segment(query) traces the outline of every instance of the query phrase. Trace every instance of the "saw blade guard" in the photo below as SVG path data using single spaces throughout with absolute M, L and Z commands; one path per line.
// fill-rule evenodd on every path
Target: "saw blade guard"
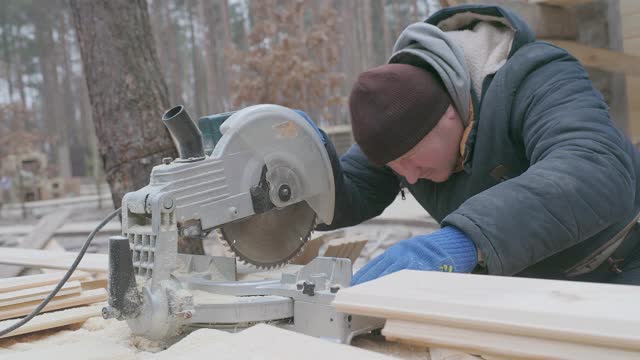
M 267 169 L 267 178 L 270 187 L 269 198 L 276 207 L 284 207 L 305 200 L 323 223 L 330 224 L 333 219 L 335 192 L 333 173 L 329 157 L 318 132 L 310 123 L 299 114 L 289 108 L 277 105 L 264 104 L 247 107 L 237 112 L 224 122 L 220 129 L 223 135 L 210 156 L 222 159 L 231 154 L 249 151 L 252 159 L 246 165 L 246 176 L 257 182 L 260 175 L 255 164 L 264 164 Z

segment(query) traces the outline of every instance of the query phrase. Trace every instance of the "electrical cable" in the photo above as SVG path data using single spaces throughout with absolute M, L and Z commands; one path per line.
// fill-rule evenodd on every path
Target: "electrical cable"
M 0 331 L 0 337 L 3 337 L 19 328 L 28 322 L 40 312 L 55 296 L 68 280 L 76 269 L 82 259 L 95 235 L 111 220 L 120 213 L 121 208 L 118 208 L 108 215 L 89 235 L 78 254 L 74 262 L 58 284 L 46 298 L 28 315 L 16 323 Z

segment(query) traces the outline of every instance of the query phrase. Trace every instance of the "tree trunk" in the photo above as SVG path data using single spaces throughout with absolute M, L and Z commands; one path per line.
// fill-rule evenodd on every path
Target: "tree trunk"
M 371 29 L 371 16 L 372 18 L 371 9 L 371 1 L 367 1 L 363 3 L 363 27 L 365 50 L 364 48 L 365 62 L 365 69 L 372 67 L 375 63 L 374 57 L 373 44 L 372 45 L 373 39 Z
M 83 160 L 79 153 L 84 152 L 79 149 L 87 148 L 88 140 L 81 135 L 81 128 L 76 116 L 76 111 L 77 105 L 75 100 L 77 97 L 74 93 L 72 84 L 73 72 L 70 59 L 71 51 L 71 47 L 69 38 L 69 22 L 68 13 L 64 8 L 65 4 L 60 0 L 60 10 L 58 14 L 58 35 L 61 51 L 59 54 L 61 57 L 60 62 L 62 65 L 62 82 L 61 80 L 63 103 L 63 107 L 61 107 L 61 122 L 64 126 L 62 141 L 61 145 L 65 150 L 61 152 L 66 158 L 62 160 L 70 162 L 68 171 L 70 176 L 82 176 L 86 175 Z
M 200 59 L 201 53 L 199 48 L 196 43 L 195 36 L 196 38 L 193 11 L 193 0 L 190 0 L 186 2 L 189 25 L 189 35 L 190 39 L 193 81 L 193 98 L 194 108 L 191 114 L 196 118 L 200 117 L 207 111 L 206 98 L 206 89 L 203 89 L 202 72 L 200 69 Z
M 228 1 L 224 0 L 216 2 L 209 0 L 200 0 L 200 17 L 205 29 L 205 39 L 206 56 L 203 62 L 206 72 L 209 103 L 211 107 L 210 112 L 221 112 L 229 110 L 227 106 L 230 101 L 229 93 L 228 74 L 231 72 L 228 59 L 231 56 L 232 44 L 230 36 L 228 16 Z
M 404 22 L 399 3 L 394 1 L 393 3 L 392 1 L 392 8 L 394 19 L 395 28 L 394 31 L 394 37 L 398 37 L 404 28 L 405 25 Z
M 13 96 L 14 88 L 13 90 L 12 71 L 12 61 L 13 41 L 10 41 L 9 30 L 11 26 L 8 22 L 7 15 L 7 11 L 8 5 L 6 2 L 2 2 L 2 7 L 0 11 L 2 18 L 2 47 L 6 73 L 5 80 L 7 83 L 9 99 L 9 103 L 13 101 Z
M 411 4 L 411 12 L 412 16 L 411 21 L 413 22 L 417 22 L 421 20 L 420 17 L 418 6 L 418 2 L 417 0 L 413 0 Z
M 345 36 L 344 50 L 342 52 L 341 63 L 341 67 L 345 73 L 344 89 L 343 93 L 347 94 L 351 91 L 351 86 L 357 77 L 359 68 L 356 64 L 358 50 L 356 34 L 354 30 L 356 26 L 355 25 L 353 6 L 353 1 L 345 0 L 340 3 L 342 7 L 340 11 L 343 16 L 343 19 L 341 28 Z
M 43 117 L 45 128 L 49 134 L 55 136 L 55 146 L 54 150 L 56 162 L 58 169 L 58 176 L 66 178 L 71 177 L 71 170 L 70 153 L 67 139 L 66 126 L 63 122 L 64 117 L 63 110 L 64 97 L 60 89 L 60 83 L 58 75 L 58 59 L 53 34 L 53 28 L 51 10 L 40 7 L 35 7 L 34 12 L 36 21 L 35 26 L 35 33 L 38 45 L 40 70 L 42 75 L 42 80 L 41 89 Z
M 151 30 L 146 2 L 142 0 L 71 0 L 71 7 L 83 63 L 100 152 L 105 168 L 106 179 L 110 186 L 115 207 L 120 207 L 122 198 L 125 193 L 148 185 L 151 169 L 167 156 L 176 157 L 177 153 L 168 132 L 161 121 L 162 112 L 169 107 L 167 87 L 162 77 Z M 179 251 L 186 252 L 197 251 L 202 254 L 202 244 L 195 242 L 179 243 Z
M 22 105 L 23 109 L 27 110 L 27 104 L 25 84 L 23 78 L 24 74 L 23 73 L 24 67 L 22 63 L 20 40 L 16 45 L 17 49 L 15 53 L 16 61 L 16 65 L 15 69 L 16 73 L 16 84 L 18 92 L 20 96 L 20 102 Z M 29 129 L 33 126 L 35 127 L 30 118 L 31 116 L 29 112 L 27 112 L 24 127 L 25 129 Z
M 375 65 L 381 65 L 385 63 L 391 52 L 389 36 L 386 21 L 384 0 L 375 0 L 371 5 L 371 13 L 372 17 L 371 24 L 371 32 L 375 39 L 372 44 L 372 49 L 374 53 Z M 380 37 L 382 37 L 383 41 L 379 41 Z
M 167 7 L 164 9 L 165 23 L 167 35 L 167 50 L 169 53 L 169 83 L 170 87 L 169 94 L 169 99 L 172 104 L 184 104 L 184 97 L 182 92 L 183 88 L 182 85 L 184 80 L 183 71 L 183 60 L 181 52 L 177 50 L 179 47 L 177 43 L 178 28 L 171 17 L 171 6 L 169 1 L 161 1 Z
M 219 101 L 224 105 L 222 110 L 226 111 L 229 110 L 226 105 L 230 103 L 229 84 L 229 74 L 231 74 L 231 68 L 229 60 L 230 53 L 233 49 L 233 44 L 231 40 L 229 18 L 229 11 L 228 0 L 221 0 L 220 14 L 222 30 L 224 35 L 224 40 L 223 47 L 217 51 L 219 51 L 218 57 L 220 66 L 218 68 L 220 69 L 217 78 L 219 79 L 218 90 Z

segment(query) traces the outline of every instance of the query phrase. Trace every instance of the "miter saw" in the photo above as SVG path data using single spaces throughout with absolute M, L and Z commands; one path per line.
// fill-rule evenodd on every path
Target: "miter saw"
M 339 289 L 351 285 L 352 267 L 349 259 L 319 257 L 296 271 L 283 271 L 280 280 L 237 281 L 236 258 L 178 254 L 178 239 L 201 238 L 211 231 L 216 231 L 237 258 L 256 267 L 268 269 L 285 264 L 300 252 L 316 224 L 316 218 L 325 223 L 332 223 L 334 207 L 334 181 L 330 159 L 317 129 L 300 113 L 278 105 L 257 105 L 229 114 L 220 127 L 221 136 L 209 154 L 205 152 L 201 132 L 181 105 L 166 112 L 163 119 L 178 147 L 179 159 L 164 159 L 162 164 L 153 168 L 149 185 L 124 196 L 122 203 L 122 236 L 110 238 L 109 306 L 103 309 L 103 317 L 127 321 L 133 334 L 156 340 L 168 339 L 190 327 L 241 328 L 259 322 L 268 322 L 300 332 L 348 344 L 354 335 L 379 328 L 383 325 L 382 320 L 336 312 L 331 303 Z

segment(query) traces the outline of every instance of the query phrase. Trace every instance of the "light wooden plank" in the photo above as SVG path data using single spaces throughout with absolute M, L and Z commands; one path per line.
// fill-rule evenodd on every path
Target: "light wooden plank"
M 52 212 L 42 217 L 30 233 L 22 239 L 21 247 L 26 248 L 35 248 L 39 249 L 45 246 L 47 242 L 54 232 L 63 225 L 71 213 L 71 209 L 63 209 L 61 210 Z
M 57 285 L 49 285 L 47 286 L 38 287 L 3 293 L 0 294 L 0 311 L 6 306 L 29 302 L 33 301 L 42 300 L 50 294 Z M 65 283 L 55 297 L 74 294 L 78 294 L 82 291 L 81 283 L 77 281 L 73 281 Z
M 636 0 L 620 0 L 619 3 L 620 13 L 623 15 L 633 14 L 636 13 L 640 13 L 640 1 Z
M 19 265 L 23 266 L 60 269 L 68 269 L 75 259 L 78 254 L 71 252 L 64 252 L 16 248 L 0 247 L 0 264 Z M 90 272 L 108 272 L 108 256 L 105 254 L 91 254 L 87 253 L 84 256 L 77 269 Z
M 88 234 L 95 229 L 95 227 L 99 224 L 99 220 L 94 221 L 78 222 L 64 224 L 53 233 L 56 235 L 69 235 Z M 33 230 L 34 226 L 30 225 L 13 225 L 9 226 L 4 226 L 0 227 L 0 235 L 16 235 L 16 236 L 29 233 Z M 105 225 L 99 232 L 113 234 L 121 233 L 121 225 L 117 220 L 113 220 Z
M 622 14 L 621 19 L 621 25 L 622 37 L 626 39 L 637 37 L 640 37 L 640 13 L 636 13 L 634 14 Z
M 627 89 L 628 93 L 627 96 L 634 101 L 635 104 L 640 106 L 640 77 L 627 77 L 626 81 L 627 85 Z M 637 108 L 640 109 L 640 107 Z
M 397 320 L 388 320 L 382 332 L 386 339 L 416 345 L 434 347 L 446 347 L 474 354 L 500 356 L 512 359 L 636 359 L 640 358 L 640 352 L 566 342 L 530 337 L 503 334 L 486 331 L 481 331 Z
M 640 56 L 632 55 L 627 52 L 623 53 L 601 48 L 595 48 L 572 41 L 551 39 L 543 39 L 552 43 L 566 50 L 579 60 L 585 67 L 591 67 L 606 71 L 636 76 L 640 76 Z
M 105 289 L 108 287 L 108 279 L 104 278 L 105 279 L 98 279 L 86 281 L 81 281 L 81 286 L 82 290 L 90 290 L 102 288 Z
M 591 3 L 594 1 L 592 0 L 529 0 L 529 3 L 535 4 L 539 4 L 555 6 L 568 7 L 584 4 Z
M 326 250 L 323 256 L 328 257 L 347 258 L 351 260 L 352 264 L 357 260 L 368 241 L 367 237 L 361 236 L 347 238 L 334 240 L 330 241 Z
M 61 280 L 65 273 L 66 272 L 55 272 L 57 273 L 40 274 L 36 275 L 16 277 L 0 279 L 0 294 L 8 292 L 53 284 L 57 284 Z M 86 280 L 91 278 L 90 274 L 82 271 L 75 271 L 69 279 L 69 281 L 80 280 Z
M 66 251 L 66 250 L 55 238 L 51 238 L 44 247 L 43 249 L 45 250 L 52 251 Z M 54 269 L 44 268 L 39 268 L 41 269 L 36 269 L 43 273 L 57 272 L 58 270 Z
M 77 323 L 83 322 L 89 318 L 101 316 L 102 305 L 93 305 L 91 306 L 86 306 L 38 315 L 27 323 L 11 333 L 0 338 L 12 337 L 23 334 L 54 328 L 60 327 Z M 0 322 L 0 329 L 4 329 L 16 323 L 19 319 L 13 319 L 11 320 L 5 320 Z
M 625 53 L 626 53 L 631 55 L 640 56 L 640 38 L 630 38 L 628 39 L 624 39 L 623 42 L 623 46 Z
M 433 348 L 433 347 L 429 349 L 430 360 L 482 360 L 483 358 L 465 353 L 455 350 L 448 349 L 442 348 Z
M 636 145 L 640 140 L 640 77 L 633 77 L 627 76 L 626 79 L 628 106 L 628 119 L 630 136 Z
M 42 312 L 46 312 L 66 308 L 96 303 L 107 300 L 107 293 L 105 289 L 97 289 L 93 290 L 83 291 L 82 293 L 63 296 L 51 300 L 47 306 L 45 306 Z M 0 311 L 0 320 L 3 320 L 28 315 L 41 301 L 35 301 L 33 302 L 3 307 Z
M 299 265 L 305 265 L 315 258 L 319 255 L 320 248 L 328 241 L 333 239 L 340 238 L 344 236 L 344 231 L 340 230 L 321 234 L 313 239 L 308 240 L 300 254 L 299 254 L 289 263 Z
M 41 218 L 29 234 L 22 238 L 20 245 L 21 248 L 28 248 L 39 249 L 43 248 L 56 230 L 64 223 L 71 213 L 71 209 L 65 209 L 49 213 Z M 19 266 L 0 266 L 0 277 L 13 277 L 19 275 L 23 268 Z
M 404 270 L 369 282 L 343 289 L 338 293 L 333 304 L 339 312 L 465 328 L 570 341 L 602 346 L 640 350 L 640 313 L 637 302 L 640 297 L 640 287 L 630 286 L 480 275 Z

